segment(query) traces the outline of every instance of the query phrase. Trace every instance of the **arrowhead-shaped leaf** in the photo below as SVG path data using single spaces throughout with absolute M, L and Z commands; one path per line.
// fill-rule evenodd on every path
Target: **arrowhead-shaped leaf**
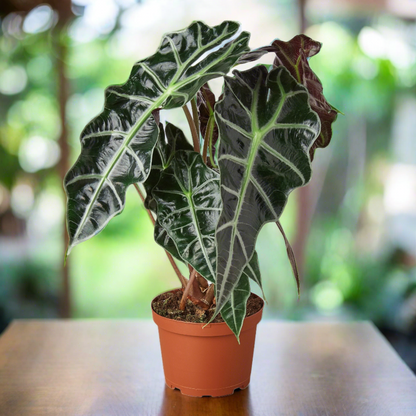
M 219 161 L 223 207 L 216 232 L 217 250 L 217 271 L 216 291 L 217 311 L 221 311 L 239 281 L 241 274 L 254 253 L 256 239 L 261 228 L 265 223 L 278 220 L 285 205 L 289 194 L 294 188 L 304 185 L 310 180 L 311 172 L 309 150 L 321 130 L 318 115 L 310 108 L 307 90 L 294 79 L 284 67 L 274 68 L 269 74 L 264 66 L 258 66 L 244 72 L 234 71 L 234 77 L 225 77 L 224 99 L 216 104 L 216 118 L 220 133 Z
M 77 244 L 92 237 L 102 230 L 112 217 L 120 213 L 124 207 L 126 188 L 131 184 L 145 181 L 150 173 L 152 155 L 158 136 L 157 124 L 152 113 L 159 108 L 168 109 L 184 106 L 208 80 L 226 74 L 239 57 L 247 50 L 249 34 L 244 31 L 238 36 L 239 24 L 234 22 L 226 22 L 212 28 L 201 22 L 195 22 L 186 29 L 165 35 L 158 50 L 154 55 L 135 64 L 129 78 L 125 84 L 106 88 L 104 111 L 87 125 L 81 135 L 81 155 L 66 176 L 65 186 L 68 197 L 67 222 L 70 239 L 68 253 Z
M 219 175 L 205 165 L 200 154 L 193 151 L 178 151 L 173 158 L 169 168 L 162 173 L 160 181 L 153 191 L 153 196 L 157 204 L 157 219 L 155 227 L 155 240 L 167 250 L 172 251 L 171 246 L 173 242 L 182 260 L 194 267 L 201 275 L 212 282 L 215 282 L 215 259 L 216 255 L 215 236 L 215 230 L 221 208 L 221 198 L 219 190 Z
M 170 165 L 161 175 L 160 181 L 153 191 L 154 198 L 157 204 L 157 218 L 155 226 L 155 240 L 175 257 L 191 265 L 204 277 L 215 284 L 216 255 L 215 232 L 221 209 L 220 184 L 219 174 L 205 165 L 200 154 L 193 151 L 177 151 L 174 156 Z M 234 295 L 226 305 L 226 311 L 223 318 L 238 337 L 245 315 L 247 298 L 250 294 L 249 277 L 262 288 L 257 254 L 255 251 L 244 271 L 242 281 L 236 288 Z

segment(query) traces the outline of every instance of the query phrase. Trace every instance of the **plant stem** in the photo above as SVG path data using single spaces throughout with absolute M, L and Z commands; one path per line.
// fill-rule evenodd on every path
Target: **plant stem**
M 135 182 L 134 186 L 138 193 L 144 205 L 145 202 L 145 199 L 138 185 Z M 151 211 L 146 209 L 146 210 L 153 225 L 155 225 L 155 220 Z
M 204 139 L 204 143 L 202 157 L 205 164 L 206 164 L 207 160 L 207 155 L 208 145 L 209 143 L 212 139 L 213 128 L 214 122 L 213 124 L 213 119 L 210 117 L 208 121 L 205 133 Z
M 203 292 L 201 291 L 201 287 L 205 289 L 209 286 L 209 285 L 206 279 L 201 275 L 197 272 L 195 281 L 191 289 L 191 295 L 195 297 L 195 298 L 199 300 L 203 297 Z M 194 268 L 189 264 L 188 263 L 188 269 L 191 275 L 194 270 Z
M 213 168 L 217 168 L 217 166 L 214 160 L 214 158 L 212 150 L 213 150 L 212 147 L 212 138 L 209 144 L 209 152 L 210 162 Z
M 182 288 L 184 288 L 188 285 L 188 280 L 183 276 L 175 262 L 171 254 L 165 250 L 165 252 L 176 274 L 182 285 Z M 138 185 L 134 183 L 134 186 L 138 193 L 143 203 L 145 202 L 145 199 Z M 153 225 L 155 225 L 155 220 L 150 210 L 146 210 Z
M 280 231 L 284 239 L 286 246 L 287 253 L 289 260 L 291 264 L 292 270 L 296 281 L 298 294 L 298 299 L 300 296 L 300 282 L 298 269 L 297 267 L 295 255 L 289 241 L 288 240 L 285 233 L 280 221 L 277 221 L 276 224 Z
M 193 142 L 194 150 L 199 153 L 200 152 L 199 135 L 196 129 L 195 124 L 193 120 L 190 112 L 186 104 L 182 107 L 183 109 L 185 114 L 191 131 Z
M 187 280 L 181 273 L 173 258 L 171 254 L 165 250 L 165 252 L 174 270 L 182 285 L 182 288 L 185 288 L 188 282 L 188 278 Z
M 188 282 L 185 288 L 179 307 L 180 310 L 184 311 L 186 306 L 186 301 L 194 281 L 197 273 L 195 269 L 193 269 Z
M 205 295 L 204 299 L 210 307 L 213 302 L 213 301 L 215 294 L 215 288 L 214 284 L 211 284 L 208 288 L 206 292 L 205 291 Z
M 209 285 L 207 280 L 201 275 L 198 272 L 196 275 L 196 279 L 200 287 L 202 287 L 204 289 L 208 288 Z
M 193 119 L 197 133 L 198 139 L 199 137 L 199 133 L 200 129 L 199 122 L 199 115 L 197 105 L 196 97 L 194 97 L 191 101 L 191 103 Z

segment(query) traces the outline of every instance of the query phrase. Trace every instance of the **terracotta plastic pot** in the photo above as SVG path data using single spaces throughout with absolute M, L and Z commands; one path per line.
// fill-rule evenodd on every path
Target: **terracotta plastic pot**
M 246 318 L 240 336 L 240 344 L 238 344 L 236 337 L 225 323 L 213 323 L 203 328 L 205 324 L 178 321 L 163 317 L 155 313 L 152 308 L 153 320 L 158 326 L 162 357 L 166 383 L 168 387 L 180 389 L 182 394 L 196 397 L 209 396 L 216 397 L 230 395 L 238 388 L 243 389 L 249 386 L 257 324 L 261 321 L 263 307 L 258 312 Z

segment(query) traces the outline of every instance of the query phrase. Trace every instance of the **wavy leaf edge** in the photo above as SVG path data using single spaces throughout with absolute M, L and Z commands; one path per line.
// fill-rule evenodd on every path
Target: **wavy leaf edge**
M 64 185 L 67 196 L 67 225 L 69 240 L 66 256 L 68 256 L 74 246 L 93 237 L 103 229 L 113 217 L 121 213 L 124 209 L 125 193 L 128 186 L 145 181 L 150 173 L 152 155 L 158 136 L 158 127 L 152 113 L 161 107 L 167 109 L 183 106 L 196 94 L 200 87 L 210 79 L 225 75 L 232 66 L 248 48 L 249 32 L 240 32 L 240 25 L 236 22 L 226 21 L 217 26 L 211 27 L 200 21 L 195 21 L 187 28 L 164 35 L 155 54 L 136 62 L 127 81 L 123 84 L 110 86 L 105 91 L 104 111 L 90 121 L 81 133 L 81 154 L 66 175 Z M 97 161 L 84 164 L 82 158 L 90 157 L 89 150 L 85 147 L 87 137 L 94 145 L 97 137 L 106 137 L 111 146 L 104 145 L 101 154 L 98 150 Z M 130 158 L 135 160 L 136 166 L 126 168 L 132 171 L 115 184 L 112 178 L 113 172 L 123 160 L 128 152 Z M 131 145 L 137 138 L 138 145 L 145 143 L 139 140 L 143 134 L 151 134 L 152 138 L 146 142 L 146 160 L 142 161 Z M 166 48 L 172 56 L 166 61 L 174 64 L 174 73 L 169 73 L 165 67 L 162 77 L 157 59 L 167 57 Z M 181 48 L 184 39 L 193 32 L 197 46 Z M 106 150 L 112 154 L 103 163 Z M 120 106 L 120 102 L 126 102 L 130 108 Z M 179 46 L 175 43 L 175 34 L 178 38 Z M 121 117 L 126 109 L 128 116 Z M 143 80 L 150 80 L 150 87 Z M 134 107 L 137 112 L 127 111 Z M 219 31 L 222 36 L 213 36 Z M 103 196 L 104 191 L 111 196 Z M 202 45 L 203 37 L 207 43 Z M 87 181 L 80 185 L 81 180 Z M 81 200 L 88 201 L 82 204 Z M 103 155 L 103 160 L 98 159 Z M 126 177 L 131 176 L 127 181 Z
M 274 68 L 268 73 L 266 66 L 261 65 L 252 68 L 246 71 L 233 71 L 233 77 L 225 77 L 224 90 L 224 96 L 222 100 L 218 101 L 215 107 L 217 123 L 221 125 L 221 116 L 218 110 L 225 102 L 228 96 L 226 93 L 227 88 L 230 89 L 229 82 L 236 79 L 237 75 L 245 74 L 259 69 L 263 67 L 267 74 L 266 76 L 268 80 L 273 73 L 282 72 L 287 74 L 297 86 L 300 89 L 309 97 L 309 94 L 305 86 L 297 82 L 297 81 L 285 67 Z M 217 308 L 216 315 L 220 312 L 225 303 L 229 298 L 229 296 L 224 299 L 224 283 L 221 284 L 219 280 L 219 259 L 217 259 L 217 270 L 216 275 L 217 281 L 216 290 Z M 314 139 L 309 143 L 308 150 L 309 150 L 319 134 L 320 128 L 320 121 L 317 113 L 312 110 L 308 99 L 305 103 L 309 113 L 314 115 L 315 123 L 318 128 L 313 131 Z M 256 241 L 259 233 L 265 224 L 269 222 L 274 222 L 280 218 L 274 218 L 264 222 L 254 235 L 254 241 Z M 219 222 L 216 233 L 217 236 L 223 225 Z M 238 280 L 241 276 L 242 272 L 240 269 L 240 276 L 234 284 L 231 290 L 238 284 Z M 221 136 L 221 127 L 220 129 L 220 147 L 224 137 Z M 309 160 L 309 170 L 310 168 L 310 157 L 309 152 L 305 155 Z M 287 197 L 282 209 L 283 210 L 287 202 Z M 217 250 L 221 250 L 218 246 L 218 237 L 217 240 Z M 220 165 L 220 172 L 222 177 L 223 173 Z M 308 181 L 304 181 L 302 185 L 306 185 Z M 220 155 L 218 160 L 221 160 L 222 155 Z M 247 256 L 245 264 L 248 264 Z M 211 321 L 216 317 L 214 316 Z M 254 157 L 253 159 L 253 165 L 254 163 Z M 249 255 L 248 258 L 252 258 Z

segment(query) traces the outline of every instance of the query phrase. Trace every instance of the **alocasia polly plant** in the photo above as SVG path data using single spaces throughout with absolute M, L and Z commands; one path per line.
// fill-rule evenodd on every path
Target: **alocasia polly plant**
M 130 184 L 136 187 L 154 224 L 156 242 L 165 249 L 182 283 L 183 293 L 181 309 L 188 299 L 204 309 L 216 304 L 215 316 L 219 313 L 238 338 L 245 316 L 251 280 L 261 286 L 260 270 L 254 244 L 264 223 L 276 222 L 285 239 L 297 279 L 292 251 L 279 221 L 290 191 L 306 184 L 311 176 L 311 162 L 315 148 L 327 146 L 332 136 L 331 125 L 338 111 L 325 100 L 321 83 L 309 67 L 308 58 L 318 52 L 321 45 L 304 35 L 297 36 L 288 42 L 274 41 L 271 45 L 251 51 L 248 46 L 249 34 L 240 30 L 237 22 L 225 22 L 212 28 L 201 22 L 194 22 L 186 29 L 165 35 L 157 52 L 149 58 L 136 62 L 126 84 L 108 87 L 106 91 L 104 110 L 86 126 L 81 135 L 81 154 L 65 178 L 65 188 L 68 196 L 67 219 L 69 238 L 68 254 L 74 246 L 98 234 L 114 216 L 120 214 L 124 208 L 126 189 Z M 192 134 L 192 141 L 187 139 L 182 131 L 171 123 L 160 123 L 159 112 L 183 106 Z M 269 51 L 277 55 L 271 69 L 261 64 L 228 77 L 229 71 L 238 64 L 255 61 Z M 207 82 L 216 77 L 224 77 L 223 93 L 217 101 Z M 188 264 L 190 272 L 189 280 L 180 274 L 173 258 Z M 192 114 L 186 106 L 191 103 Z

